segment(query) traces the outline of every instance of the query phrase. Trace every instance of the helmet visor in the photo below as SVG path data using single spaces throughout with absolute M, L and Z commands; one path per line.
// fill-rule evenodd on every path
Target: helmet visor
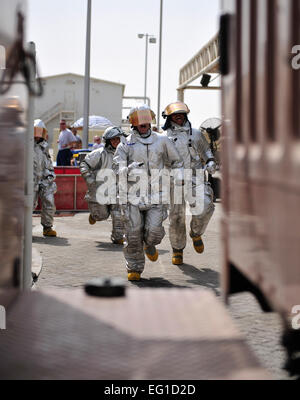
M 129 121 L 133 126 L 137 126 L 145 124 L 150 124 L 155 123 L 155 117 L 154 113 L 150 110 L 146 109 L 148 110 L 137 110 L 132 113 L 129 117 Z
M 44 128 L 40 127 L 34 127 L 34 137 L 43 138 L 44 138 L 43 133 L 44 135 Z

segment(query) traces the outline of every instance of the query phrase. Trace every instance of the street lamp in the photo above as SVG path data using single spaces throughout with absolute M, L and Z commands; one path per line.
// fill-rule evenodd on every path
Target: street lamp
M 147 67 L 148 49 L 148 41 L 153 44 L 156 43 L 156 39 L 154 36 L 147 33 L 145 34 L 138 34 L 138 38 L 142 39 L 143 38 L 145 37 L 146 38 L 146 42 L 145 59 L 145 75 L 144 94 L 144 100 L 146 104 L 147 90 Z

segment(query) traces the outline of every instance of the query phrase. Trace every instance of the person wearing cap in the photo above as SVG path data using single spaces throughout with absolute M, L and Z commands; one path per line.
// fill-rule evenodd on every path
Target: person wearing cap
M 80 164 L 80 171 L 87 184 L 88 188 L 85 198 L 88 203 L 90 213 L 89 218 L 89 222 L 92 226 L 98 221 L 107 220 L 110 214 L 112 218 L 112 230 L 111 239 L 114 244 L 123 244 L 123 226 L 120 208 L 116 200 L 115 204 L 102 204 L 98 203 L 99 196 L 97 196 L 97 192 L 103 183 L 100 179 L 97 181 L 97 176 L 102 170 L 105 175 L 105 171 L 112 172 L 112 162 L 115 151 L 124 133 L 119 127 L 114 126 L 106 129 L 103 136 L 103 140 L 105 145 L 89 153 Z
M 55 174 L 51 158 L 49 152 L 48 144 L 46 140 L 47 134 L 47 130 L 43 121 L 39 119 L 34 121 L 34 155 L 33 159 L 34 163 L 34 210 L 37 206 L 39 197 L 41 201 L 41 223 L 43 227 L 43 235 L 47 237 L 54 237 L 58 235 L 53 228 L 53 221 L 56 209 L 55 205 L 54 196 L 56 192 Z
M 70 166 L 71 164 L 72 154 L 71 149 L 77 142 L 76 138 L 73 134 L 68 128 L 67 130 L 66 122 L 63 118 L 60 122 L 60 132 L 59 137 L 57 142 L 58 144 L 58 148 L 57 161 L 56 165 L 59 166 Z
M 186 104 L 181 102 L 175 102 L 168 105 L 165 109 L 162 115 L 166 122 L 163 128 L 165 134 L 174 144 L 179 153 L 184 164 L 186 180 L 183 184 L 193 194 L 197 193 L 197 196 L 187 198 L 192 215 L 190 227 L 190 233 L 195 251 L 200 254 L 204 252 L 204 246 L 202 237 L 211 218 L 214 212 L 213 193 L 209 183 L 204 180 L 204 171 L 207 170 L 211 175 L 215 173 L 216 169 L 216 164 L 211 150 L 208 143 L 200 130 L 193 129 L 188 117 L 190 110 Z M 175 266 L 183 264 L 183 251 L 186 246 L 186 198 L 179 204 L 175 204 L 174 199 L 174 186 L 171 185 L 171 201 L 169 213 L 169 237 L 173 251 L 172 262 Z M 198 170 L 198 176 L 202 173 L 202 181 L 196 180 Z M 204 161 L 204 168 L 201 161 Z M 187 170 L 191 174 L 186 174 Z
M 154 190 L 154 180 L 164 168 L 166 161 L 172 168 L 182 170 L 183 163 L 173 143 L 165 136 L 151 130 L 151 125 L 155 120 L 155 114 L 148 106 L 144 105 L 130 109 L 128 119 L 132 129 L 124 142 L 119 145 L 116 151 L 113 162 L 113 168 L 119 177 L 119 192 L 124 222 L 125 240 L 123 249 L 129 281 L 139 281 L 145 265 L 145 253 L 150 261 L 155 262 L 158 258 L 156 247 L 162 240 L 165 234 L 162 221 L 167 217 L 164 204 L 161 200 L 161 187 L 157 186 Z M 147 190 L 141 190 L 134 197 L 134 191 L 137 181 Z M 127 189 L 122 190 L 122 186 Z

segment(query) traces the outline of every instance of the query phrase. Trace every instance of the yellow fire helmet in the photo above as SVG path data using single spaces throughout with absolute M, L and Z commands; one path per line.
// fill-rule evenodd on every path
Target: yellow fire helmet
M 154 124 L 156 123 L 155 114 L 147 105 L 143 105 L 141 106 L 135 107 L 131 109 L 128 118 L 129 123 L 133 126 L 136 126 L 146 124 Z
M 174 114 L 184 113 L 185 114 L 189 114 L 190 111 L 188 107 L 185 103 L 181 102 L 176 102 L 169 104 L 165 109 L 162 114 L 163 118 L 166 118 Z
M 38 119 L 34 121 L 34 137 L 37 137 L 45 139 L 47 138 L 47 132 L 48 132 L 45 125 L 43 121 L 39 119 Z

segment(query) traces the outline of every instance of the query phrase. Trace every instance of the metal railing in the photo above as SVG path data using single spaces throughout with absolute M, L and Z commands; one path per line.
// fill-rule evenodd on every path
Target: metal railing
M 179 86 L 178 90 L 184 89 L 187 85 L 205 73 L 218 73 L 219 57 L 219 34 L 216 34 L 197 54 L 180 69 L 179 78 Z
M 62 102 L 59 102 L 42 114 L 40 117 L 44 122 L 46 124 L 59 114 L 62 110 L 64 105 Z

